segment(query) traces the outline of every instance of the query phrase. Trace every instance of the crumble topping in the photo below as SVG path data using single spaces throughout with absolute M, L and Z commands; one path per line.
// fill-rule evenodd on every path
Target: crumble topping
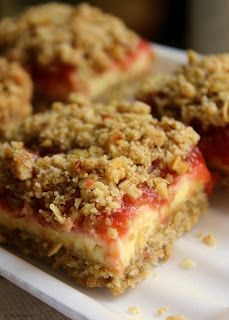
M 128 308 L 128 312 L 133 315 L 139 314 L 140 313 L 140 309 L 138 307 L 134 306 L 129 306 Z
M 216 245 L 216 239 L 214 235 L 213 234 L 209 234 L 204 236 L 203 235 L 202 239 L 201 239 L 204 244 L 210 247 L 215 247 Z
M 78 66 L 84 73 L 89 67 L 100 72 L 112 65 L 114 60 L 118 61 L 122 59 L 136 47 L 139 41 L 139 37 L 133 32 L 128 29 L 120 19 L 108 14 L 103 13 L 100 9 L 91 6 L 87 4 L 82 4 L 75 6 L 57 3 L 51 3 L 42 5 L 35 6 L 26 10 L 19 16 L 15 18 L 4 18 L 0 24 L 0 52 L 7 55 L 11 59 L 18 60 L 26 64 L 36 64 L 50 68 L 59 64 Z
M 30 102 L 32 94 L 32 84 L 30 79 L 25 70 L 21 66 L 16 63 L 9 63 L 5 58 L 0 58 L 0 118 L 1 122 L 0 131 L 0 136 L 7 136 L 8 132 L 12 131 L 19 122 L 21 120 L 27 116 L 31 113 L 31 109 Z
M 159 308 L 158 307 L 156 314 L 156 316 L 160 317 L 162 315 L 166 312 L 167 312 L 168 308 L 167 306 L 163 306 Z
M 192 269 L 196 267 L 196 262 L 193 261 L 193 260 L 186 258 L 188 259 L 184 259 L 180 264 L 181 267 L 185 269 Z
M 198 57 L 193 51 L 188 52 L 188 64 L 179 67 L 174 73 L 168 74 L 160 74 L 149 78 L 143 84 L 137 97 L 153 106 L 153 111 L 159 116 L 171 116 L 188 124 L 194 120 L 198 120 L 205 130 L 209 125 L 218 126 L 226 126 L 229 122 L 229 54 L 210 55 L 202 57 Z
M 170 192 L 169 186 L 174 180 L 172 173 L 180 175 L 184 173 L 184 167 L 174 166 L 177 161 L 188 163 L 186 159 L 187 155 L 197 143 L 198 136 L 191 127 L 186 127 L 181 123 L 169 118 L 164 118 L 160 121 L 150 116 L 150 106 L 139 102 L 132 103 L 122 102 L 105 106 L 80 100 L 66 104 L 55 103 L 51 110 L 27 118 L 15 134 L 11 142 L 0 144 L 0 188 L 16 201 L 24 205 L 23 212 L 28 215 L 32 208 L 48 222 L 54 221 L 64 228 L 71 229 L 72 225 L 82 217 L 86 217 L 93 222 L 105 208 L 106 212 L 114 212 L 122 207 L 122 200 L 125 195 L 134 200 L 141 197 L 145 184 L 156 191 L 161 198 L 167 198 Z M 109 228 L 109 236 L 114 239 L 116 235 L 116 229 Z M 109 218 L 105 224 L 110 225 Z M 188 164 L 185 169 L 189 170 Z

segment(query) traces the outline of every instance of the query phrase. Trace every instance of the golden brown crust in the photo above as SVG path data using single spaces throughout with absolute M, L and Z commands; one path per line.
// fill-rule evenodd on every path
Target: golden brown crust
M 85 4 L 81 4 L 77 6 L 72 6 L 64 4 L 52 3 L 33 7 L 25 11 L 17 18 L 4 19 L 0 24 L 0 50 L 9 57 L 20 61 L 26 64 L 34 63 L 49 68 L 61 64 L 73 65 L 86 72 L 90 68 L 98 72 L 108 68 L 116 61 L 126 57 L 138 44 L 139 38 L 136 34 L 128 29 L 121 20 L 109 14 L 105 14 L 98 9 Z
M 90 261 L 89 257 L 85 257 L 81 251 L 78 255 L 73 255 L 59 243 L 52 243 L 47 239 L 42 239 L 36 238 L 28 233 L 17 231 L 19 230 L 10 230 L 0 227 L 0 231 L 6 242 L 14 246 L 26 254 L 37 257 L 41 257 L 47 262 L 51 263 L 54 268 L 65 270 L 78 284 L 89 287 L 99 287 L 103 286 L 107 287 L 116 295 L 123 293 L 128 287 L 134 287 L 136 283 L 144 279 L 147 275 L 152 266 L 163 260 L 167 260 L 170 256 L 175 239 L 191 229 L 197 222 L 200 215 L 208 208 L 208 201 L 205 192 L 199 191 L 179 206 L 175 211 L 171 213 L 172 219 L 168 226 L 161 226 L 156 232 L 152 234 L 145 248 L 129 265 L 126 269 L 123 277 L 118 276 L 104 265 Z
M 7 136 L 19 123 L 23 119 L 31 113 L 31 107 L 30 102 L 32 95 L 32 84 L 29 76 L 23 68 L 16 63 L 9 63 L 5 58 L 0 58 L 0 120 L 1 124 L 0 129 L 0 137 Z
M 142 103 L 119 103 L 105 106 L 99 104 L 93 105 L 89 103 L 80 101 L 67 104 L 55 103 L 52 110 L 41 114 L 34 115 L 26 119 L 13 139 L 24 142 L 13 142 L 0 145 L 0 182 L 1 186 L 11 192 L 16 198 L 24 201 L 26 206 L 34 206 L 39 209 L 37 213 L 42 215 L 49 221 L 53 219 L 60 223 L 69 223 L 68 218 L 75 219 L 75 215 L 88 216 L 93 220 L 105 206 L 108 212 L 121 207 L 123 195 L 127 195 L 133 199 L 140 197 L 142 193 L 142 185 L 146 183 L 150 187 L 156 190 L 162 198 L 166 198 L 171 190 L 167 187 L 173 182 L 173 176 L 169 173 L 163 176 L 164 171 L 182 174 L 190 169 L 186 157 L 198 140 L 198 136 L 193 129 L 166 117 L 159 121 L 150 116 L 150 107 Z M 156 162 L 156 166 L 151 165 Z
M 197 119 L 205 129 L 210 125 L 217 126 L 226 126 L 229 122 L 229 54 L 209 55 L 210 56 L 198 57 L 194 52 L 189 52 L 188 57 L 189 59 L 188 64 L 180 67 L 172 74 L 161 74 L 153 76 L 146 80 L 137 96 L 140 100 L 145 101 L 152 105 L 155 112 L 160 116 L 171 116 L 188 124 Z

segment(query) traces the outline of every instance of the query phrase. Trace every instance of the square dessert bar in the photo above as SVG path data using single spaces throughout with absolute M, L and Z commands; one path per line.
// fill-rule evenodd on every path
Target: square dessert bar
M 17 63 L 13 62 L 13 63 L 8 62 L 5 58 L 0 57 L 0 140 L 4 139 L 12 133 L 12 132 L 26 116 L 30 115 L 32 110 L 30 102 L 32 97 L 32 83 L 30 78 L 26 71 Z
M 172 117 L 194 127 L 201 137 L 199 146 L 210 168 L 219 175 L 219 182 L 229 184 L 229 54 L 212 55 L 199 57 L 193 52 L 189 52 L 188 57 L 188 63 L 180 67 L 171 74 L 161 74 L 153 76 L 143 82 L 142 87 L 137 95 L 140 100 L 151 104 L 153 114 L 158 117 L 167 116 Z
M 129 80 L 147 72 L 151 67 L 153 56 L 151 45 L 125 26 L 121 20 L 86 4 L 76 6 L 54 3 L 44 4 L 25 10 L 19 17 L 3 19 L 0 23 L 0 53 L 10 59 L 20 61 L 30 71 L 37 90 L 53 100 L 66 100 L 70 92 L 74 92 L 94 99 L 107 91 L 107 89 L 127 79 Z
M 92 105 L 84 100 L 65 104 L 55 103 L 50 111 L 34 115 L 25 120 L 11 142 L 0 144 L 0 230 L 4 239 L 24 252 L 51 262 L 53 266 L 64 270 L 80 284 L 89 287 L 105 286 L 111 289 L 114 294 L 120 294 L 127 288 L 144 278 L 152 265 L 169 256 L 175 239 L 194 225 L 200 216 L 207 208 L 211 179 L 209 172 L 197 147 L 198 135 L 193 129 L 166 117 L 159 121 L 150 115 L 150 107 L 142 103 L 119 103 L 105 106 L 98 104 Z

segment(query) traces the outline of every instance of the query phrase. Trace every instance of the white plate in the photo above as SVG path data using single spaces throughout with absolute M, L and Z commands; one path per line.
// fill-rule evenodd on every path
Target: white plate
M 21 257 L 0 247 L 0 274 L 12 282 L 48 304 L 70 318 L 80 320 L 110 320 L 127 319 L 148 320 L 159 319 L 155 315 L 157 309 L 164 305 L 168 307 L 168 311 L 159 318 L 163 320 L 169 315 L 182 314 L 191 320 L 229 320 L 229 203 L 228 194 L 222 192 L 215 195 L 211 202 L 211 206 L 208 214 L 202 217 L 200 223 L 190 232 L 177 241 L 171 259 L 166 264 L 161 264 L 153 270 L 159 274 L 158 278 L 149 277 L 134 289 L 130 289 L 123 296 L 113 297 L 106 289 L 83 289 L 75 286 L 73 282 L 59 273 L 55 273 L 43 265 L 30 259 Z M 155 45 L 157 58 L 154 70 L 161 71 L 172 70 L 176 65 L 185 61 L 184 52 Z M 206 247 L 195 235 L 199 232 L 206 234 L 213 232 L 217 240 L 217 246 L 213 248 Z M 189 258 L 196 262 L 196 268 L 189 270 L 182 269 L 178 264 L 185 258 Z M 127 310 L 129 306 L 137 306 L 141 312 L 136 316 L 128 314 Z

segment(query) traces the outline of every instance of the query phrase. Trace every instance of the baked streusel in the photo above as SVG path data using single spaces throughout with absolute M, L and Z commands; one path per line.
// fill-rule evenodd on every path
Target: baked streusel
M 31 113 L 31 107 L 30 102 L 32 94 L 32 84 L 29 76 L 26 72 L 21 66 L 16 63 L 10 63 L 5 59 L 0 57 L 0 118 L 1 122 L 0 133 L 0 139 L 4 138 L 8 136 L 22 120 Z
M 26 119 L 14 139 L 22 141 L 3 144 L 1 148 L 1 181 L 13 193 L 17 191 L 17 197 L 22 199 L 31 205 L 36 197 L 42 205 L 41 215 L 47 215 L 49 220 L 55 218 L 55 214 L 49 207 L 53 203 L 64 218 L 67 214 L 65 208 L 76 196 L 76 190 L 78 190 L 77 198 L 81 198 L 80 213 L 84 215 L 97 215 L 103 207 L 110 211 L 120 207 L 122 197 L 126 194 L 133 198 L 138 198 L 142 193 L 140 185 L 146 182 L 150 187 L 157 188 L 164 198 L 167 194 L 167 186 L 172 183 L 171 175 L 160 177 L 160 171 L 166 170 L 184 174 L 189 169 L 185 158 L 191 147 L 197 143 L 198 135 L 190 128 L 166 117 L 160 122 L 150 116 L 150 107 L 142 103 L 129 104 L 123 103 L 109 106 L 95 105 L 92 109 L 88 103 L 82 105 L 74 103 L 64 105 L 60 103 L 55 103 L 51 111 L 35 115 Z M 159 162 L 156 167 L 150 165 Z M 75 209 L 74 200 L 71 204 Z
M 152 54 L 149 46 L 137 35 L 126 27 L 121 20 L 87 4 L 82 4 L 75 6 L 57 3 L 51 3 L 28 8 L 19 17 L 3 19 L 0 25 L 0 53 L 11 59 L 19 61 L 30 68 L 31 73 L 38 88 L 50 97 L 65 99 L 70 91 L 82 92 L 86 95 L 95 96 L 103 92 L 103 86 L 116 83 L 121 80 L 120 77 L 113 79 L 114 73 L 117 69 L 122 73 L 127 73 L 129 64 L 138 58 L 138 53 L 145 53 L 139 55 L 141 62 L 137 68 L 133 66 L 134 74 L 144 72 L 150 63 Z M 96 85 L 89 81 L 96 76 L 98 81 L 104 83 Z M 100 78 L 108 71 L 113 71 L 104 79 Z M 55 84 L 57 87 L 59 81 L 63 86 L 55 90 Z M 62 83 L 63 77 L 66 81 Z
M 137 96 L 142 100 L 146 100 L 155 107 L 155 111 L 161 116 L 169 115 L 188 124 L 197 119 L 205 130 L 208 126 L 226 126 L 229 122 L 229 54 L 210 55 L 208 56 L 200 57 L 191 50 L 188 55 L 188 64 L 180 66 L 174 73 L 168 74 L 159 74 L 147 79 L 143 85 Z
M 229 141 L 228 137 L 229 125 L 229 54 L 212 55 L 200 57 L 196 54 L 190 51 L 188 55 L 188 64 L 181 66 L 173 73 L 156 75 L 146 80 L 137 96 L 141 100 L 148 103 L 152 106 L 152 112 L 159 117 L 166 116 L 172 117 L 185 123 L 191 125 L 201 134 L 200 147 L 210 167 L 215 170 L 222 173 L 223 179 L 228 177 L 229 153 L 225 151 L 229 149 Z

